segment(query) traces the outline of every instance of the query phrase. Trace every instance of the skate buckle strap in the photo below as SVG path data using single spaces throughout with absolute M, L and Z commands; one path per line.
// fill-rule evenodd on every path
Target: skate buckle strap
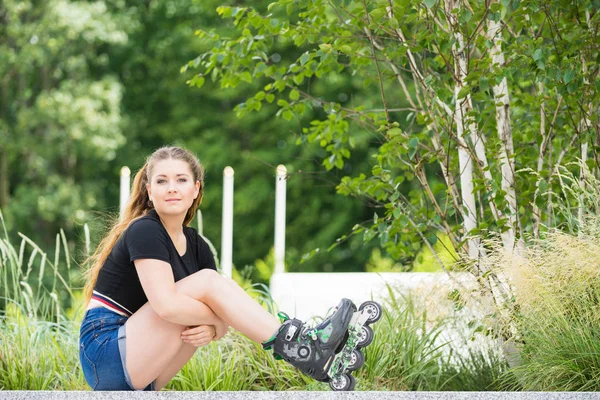
M 290 342 L 297 338 L 300 331 L 302 327 L 302 322 L 297 319 L 288 319 L 282 326 L 282 331 L 285 330 L 285 336 L 283 337 L 283 341 Z
M 310 338 L 314 343 L 316 349 L 320 357 L 323 357 L 323 351 L 321 347 L 321 345 L 318 339 L 318 335 L 317 335 L 319 330 L 315 328 L 313 328 L 306 331 L 306 336 Z
M 285 340 L 288 341 L 288 342 L 292 340 L 294 336 L 298 329 L 295 325 L 290 325 L 286 333 Z
M 265 342 L 261 343 L 263 348 L 263 349 L 268 350 L 272 349 L 273 345 L 275 344 L 277 333 L 272 337 L 272 338 Z M 279 318 L 281 323 L 283 324 L 291 318 L 284 312 L 281 311 L 277 313 L 278 318 Z M 283 329 L 283 326 L 282 326 L 278 332 L 282 329 Z
M 275 342 L 276 337 L 276 333 L 272 338 L 267 341 L 262 343 L 262 345 L 263 349 L 268 350 L 272 349 L 273 346 Z M 291 319 L 290 318 L 285 312 L 281 311 L 277 313 L 277 315 L 280 320 L 282 324 Z
M 290 319 L 290 317 L 285 312 L 279 311 L 277 314 L 278 318 L 279 318 L 281 323 L 283 323 Z
M 262 346 L 264 350 L 271 350 L 273 345 L 274 345 L 275 341 L 275 339 L 273 339 L 266 342 L 261 343 Z
M 323 350 L 322 350 L 320 342 L 316 339 L 313 339 L 315 346 L 320 357 L 323 357 Z

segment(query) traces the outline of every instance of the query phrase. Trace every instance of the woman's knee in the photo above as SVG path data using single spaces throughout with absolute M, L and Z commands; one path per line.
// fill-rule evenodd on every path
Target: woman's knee
M 177 282 L 176 286 L 176 290 L 198 300 L 200 300 L 211 293 L 211 291 L 216 290 L 223 281 L 223 277 L 221 277 L 217 271 L 210 269 L 203 269 Z
M 208 289 L 213 288 L 224 282 L 224 278 L 216 271 L 211 269 L 203 269 L 191 275 L 193 277 L 195 285 L 204 287 Z

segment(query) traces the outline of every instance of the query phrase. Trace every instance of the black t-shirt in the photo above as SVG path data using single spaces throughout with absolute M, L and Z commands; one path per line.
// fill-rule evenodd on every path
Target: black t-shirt
M 136 312 L 147 300 L 135 268 L 133 261 L 139 259 L 156 259 L 170 263 L 173 272 L 174 280 L 178 281 L 202 269 L 211 269 L 216 270 L 213 254 L 205 240 L 200 236 L 194 228 L 183 226 L 187 242 L 186 252 L 183 256 L 179 255 L 175 246 L 154 210 L 145 216 L 133 222 L 119 238 L 101 269 L 93 293 L 92 299 L 100 302 L 106 307 L 124 315 L 130 315 Z

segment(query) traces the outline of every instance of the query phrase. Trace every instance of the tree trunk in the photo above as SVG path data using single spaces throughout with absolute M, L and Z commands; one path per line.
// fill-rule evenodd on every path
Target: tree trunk
M 500 149 L 499 160 L 501 175 L 501 185 L 502 189 L 506 194 L 505 198 L 508 204 L 509 213 L 508 218 L 511 228 L 501 233 L 504 249 L 512 253 L 515 245 L 515 231 L 519 231 L 519 224 L 515 183 L 515 168 L 513 158 L 514 149 L 513 146 L 512 129 L 510 115 L 510 100 L 508 90 L 507 78 L 505 76 L 499 84 L 493 86 L 493 91 L 496 107 L 496 115 L 497 131 L 502 144 Z M 488 30 L 487 34 L 488 38 L 493 44 L 491 51 L 492 59 L 492 69 L 503 67 L 505 63 L 505 60 L 501 45 L 502 44 L 501 27 L 499 22 L 488 20 Z
M 461 171 L 461 186 L 463 201 L 470 218 L 464 220 L 464 225 L 467 232 L 476 226 L 475 194 L 473 192 L 473 158 L 482 163 L 484 178 L 491 184 L 491 177 L 485 155 L 485 147 L 483 141 L 477 132 L 477 125 L 466 118 L 467 114 L 472 108 L 470 96 L 466 96 L 462 99 L 458 99 L 458 94 L 464 86 L 468 71 L 467 57 L 463 35 L 455 28 L 459 25 L 455 17 L 460 14 L 456 11 L 460 8 L 460 0 L 446 0 L 445 5 L 445 10 L 448 21 L 454 32 L 453 54 L 455 69 L 455 83 L 454 94 L 456 103 L 455 116 L 459 146 L 459 163 Z M 469 243 L 469 254 L 479 261 L 479 272 L 478 277 L 480 281 L 489 283 L 491 295 L 498 305 L 499 317 L 504 320 L 511 334 L 516 333 L 516 328 L 511 321 L 510 302 L 512 290 L 502 271 L 493 271 L 485 263 L 485 254 L 480 247 L 479 238 L 470 238 Z M 500 338 L 505 353 L 512 366 L 520 363 L 519 351 L 507 340 L 509 336 Z M 474 154 L 467 146 L 467 130 L 470 134 L 475 148 Z M 489 205 L 494 213 L 495 205 L 492 198 Z M 496 207 L 497 216 L 502 215 Z
M 540 226 L 542 217 L 541 210 L 538 206 L 536 201 L 539 194 L 539 190 L 541 181 L 540 173 L 542 169 L 546 151 L 548 147 L 548 142 L 549 136 L 546 135 L 545 101 L 542 101 L 540 108 L 540 135 L 542 139 L 539 150 L 537 167 L 536 172 L 537 172 L 536 187 L 534 195 L 533 208 L 533 217 L 534 221 L 533 228 L 533 235 L 534 239 L 539 238 Z M 540 81 L 538 84 L 538 96 L 542 96 L 544 92 L 544 84 Z
M 583 143 L 581 145 L 581 162 L 579 184 L 581 192 L 579 196 L 578 217 L 578 221 L 580 230 L 584 222 L 585 206 L 585 201 L 586 179 L 587 179 L 586 172 L 587 167 L 586 164 L 588 156 L 588 150 L 587 135 L 582 135 L 583 139 Z M 591 122 L 588 117 L 591 115 L 593 108 L 593 104 L 588 103 L 586 108 L 583 110 L 584 114 L 581 121 L 580 126 L 581 131 L 589 131 L 591 128 Z M 586 87 L 589 85 L 588 70 L 584 53 L 580 53 L 582 64 L 583 80 Z M 586 21 L 588 29 L 591 27 L 590 15 L 589 11 L 586 11 Z
M 456 104 L 456 109 L 459 113 L 458 117 L 461 121 L 463 132 L 468 130 L 468 134 L 459 140 L 459 147 L 463 147 L 468 150 L 473 160 L 477 162 L 477 166 L 484 178 L 484 183 L 490 195 L 488 200 L 490 209 L 493 216 L 496 221 L 503 218 L 503 213 L 498 207 L 495 201 L 495 191 L 493 185 L 493 179 L 487 159 L 485 144 L 483 139 L 480 134 L 477 126 L 472 117 L 468 117 L 468 113 L 473 111 L 472 99 L 469 93 L 462 99 L 457 98 L 457 92 L 455 91 L 456 102 L 461 104 Z M 465 82 L 468 74 L 467 51 L 463 35 L 457 28 L 459 25 L 456 12 L 460 7 L 460 0 L 448 0 L 445 4 L 446 16 L 454 36 L 453 55 L 455 66 L 455 72 L 456 88 L 461 89 L 465 86 Z M 514 230 L 509 230 L 509 233 L 503 233 L 504 242 L 510 244 L 511 252 L 514 241 Z M 461 141 L 465 144 L 469 144 L 469 138 L 474 151 L 460 143 Z M 509 240 L 512 236 L 513 240 Z
M 474 191 L 473 174 L 473 161 L 468 144 L 468 128 L 465 122 L 465 117 L 468 111 L 468 104 L 466 100 L 462 101 L 458 99 L 458 95 L 464 85 L 464 81 L 467 75 L 467 63 L 463 38 L 461 34 L 455 31 L 455 37 L 456 41 L 453 46 L 454 65 L 456 80 L 454 90 L 455 101 L 454 120 L 456 124 L 457 134 L 461 189 L 461 193 L 463 209 L 463 222 L 464 234 L 467 238 L 468 254 L 473 260 L 477 260 L 479 256 L 480 239 L 477 237 L 468 237 L 469 233 L 477 227 L 476 203 Z M 446 13 L 451 26 L 455 25 L 453 10 L 459 7 L 458 0 L 448 0 L 446 3 Z
M 586 172 L 587 167 L 586 164 L 588 156 L 588 143 L 582 143 L 581 148 L 581 162 L 579 184 L 581 192 L 579 196 L 578 215 L 578 219 L 579 227 L 581 228 L 584 222 L 585 208 L 585 201 L 586 179 L 587 179 Z

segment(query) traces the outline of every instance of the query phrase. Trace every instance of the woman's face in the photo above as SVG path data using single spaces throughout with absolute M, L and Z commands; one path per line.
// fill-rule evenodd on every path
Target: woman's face
M 199 194 L 200 185 L 200 181 L 195 181 L 189 165 L 185 161 L 168 159 L 156 163 L 152 172 L 147 188 L 148 193 L 158 214 L 162 216 L 168 216 L 185 215 Z

